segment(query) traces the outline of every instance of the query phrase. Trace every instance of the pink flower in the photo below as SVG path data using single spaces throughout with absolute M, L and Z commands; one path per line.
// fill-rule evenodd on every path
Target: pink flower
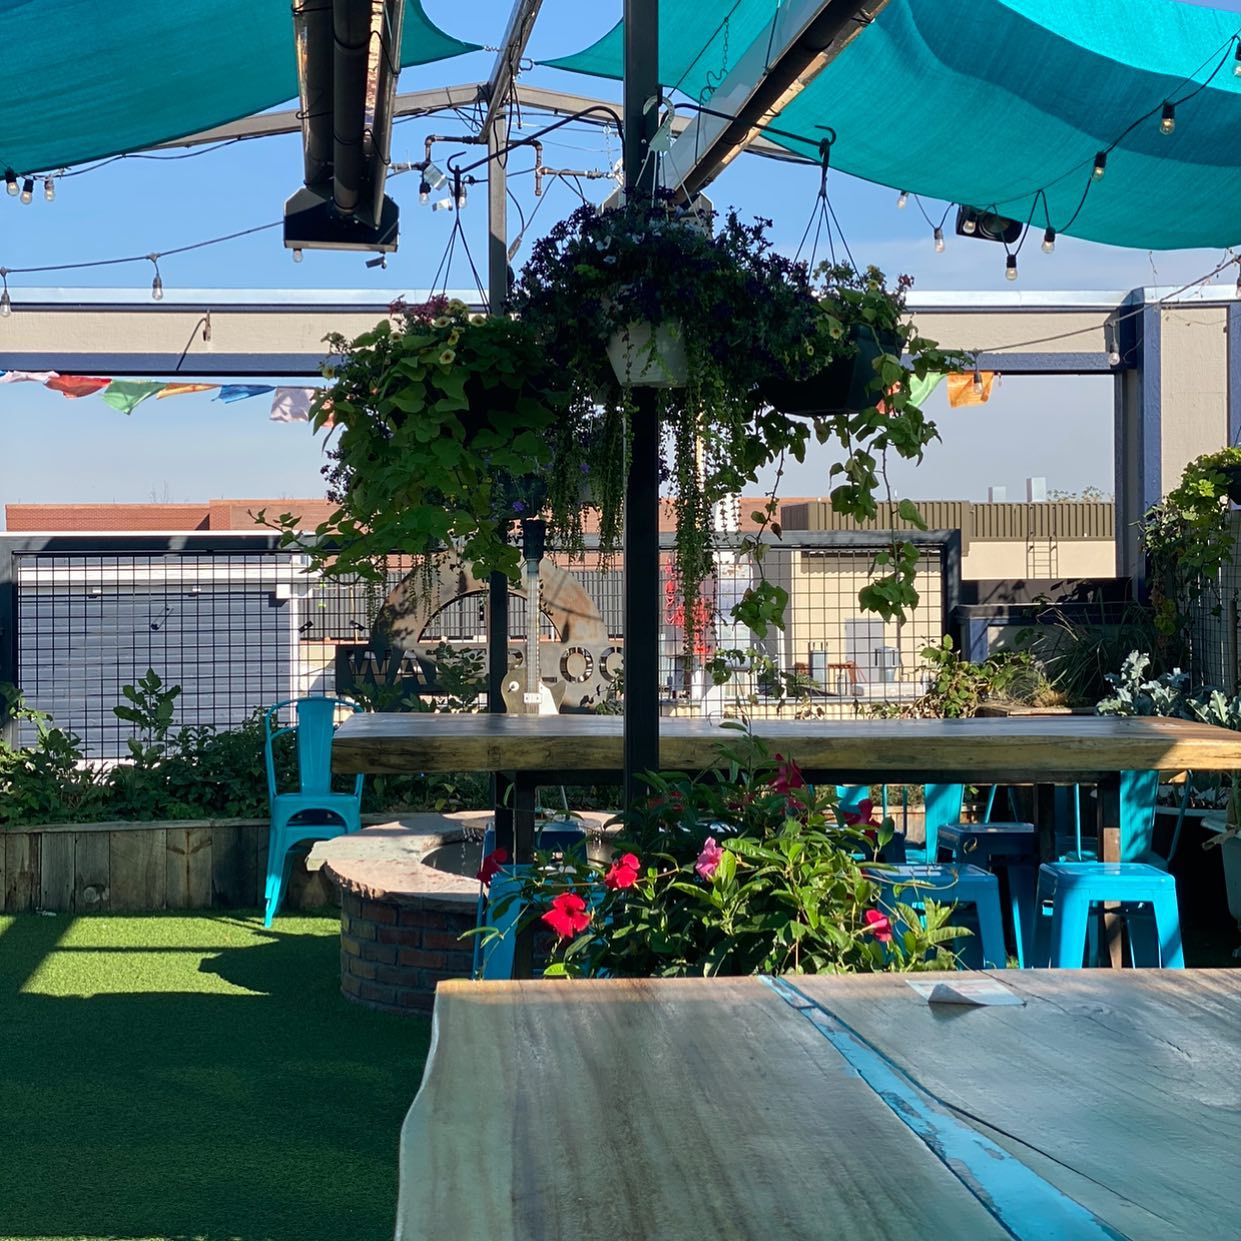
M 793 790 L 806 787 L 806 782 L 796 763 L 791 759 L 785 760 L 781 755 L 777 754 L 773 756 L 778 765 L 776 775 L 771 782 L 771 786 L 774 791 L 787 794 Z
M 711 881 L 722 859 L 724 852 L 713 837 L 708 837 L 705 841 L 694 868 L 698 875 L 705 881 Z
M 611 889 L 626 889 L 633 886 L 637 882 L 640 866 L 638 857 L 630 852 L 614 862 L 604 878 L 604 887 Z
M 591 920 L 590 914 L 586 912 L 586 904 L 582 897 L 575 893 L 567 892 L 556 897 L 552 903 L 552 908 L 542 915 L 541 919 L 562 939 L 570 938 L 586 928 Z
M 875 939 L 881 943 L 890 943 L 893 937 L 893 930 L 891 922 L 887 915 L 877 909 L 871 909 L 866 911 L 863 917 L 866 931 L 874 935 Z
M 482 860 L 481 868 L 477 873 L 476 877 L 484 886 L 488 885 L 496 875 L 509 860 L 509 852 L 503 848 L 497 848 L 485 856 Z
M 874 811 L 873 804 L 869 798 L 859 802 L 856 812 L 842 812 L 841 819 L 845 825 L 854 826 L 863 826 L 878 827 L 873 818 Z

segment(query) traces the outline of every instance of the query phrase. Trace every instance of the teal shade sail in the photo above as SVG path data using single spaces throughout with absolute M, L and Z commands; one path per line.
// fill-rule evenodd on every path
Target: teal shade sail
M 0 167 L 21 174 L 48 171 L 178 138 L 276 106 L 297 96 L 297 84 L 290 0 L 127 0 L 105 5 L 96 0 L 0 0 L 0 48 L 4 48 L 3 90 L 0 94 Z M 430 63 L 478 49 L 441 32 L 425 15 L 420 0 L 406 0 L 401 53 L 402 66 Z
M 875 182 L 941 200 L 989 209 L 1044 229 L 1118 245 L 1157 249 L 1241 243 L 1241 78 L 1233 73 L 1241 15 L 1167 0 L 891 0 L 772 124 L 798 137 L 767 134 L 770 139 L 814 160 L 824 125 L 836 130 L 832 167 Z M 709 107 L 713 89 L 753 39 L 766 39 L 779 0 L 749 0 L 712 4 L 701 0 L 662 0 L 660 20 L 662 81 Z M 622 65 L 618 29 L 583 52 L 548 63 L 571 70 L 619 77 Z M 1160 131 L 1163 103 L 1175 104 L 1174 132 Z M 1108 151 L 1104 177 L 1092 179 L 1096 151 Z

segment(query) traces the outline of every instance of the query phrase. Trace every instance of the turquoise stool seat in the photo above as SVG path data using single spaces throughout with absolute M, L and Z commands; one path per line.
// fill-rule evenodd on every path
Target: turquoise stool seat
M 1004 968 L 1007 963 L 997 877 L 973 865 L 918 865 L 887 866 L 865 870 L 867 877 L 880 886 L 879 904 L 891 914 L 897 902 L 917 908 L 927 900 L 973 906 L 978 924 L 978 937 L 973 940 L 966 940 L 959 954 L 963 967 Z
M 944 826 L 939 830 L 938 845 L 941 861 L 974 864 L 996 875 L 1004 891 L 1014 952 L 1020 967 L 1024 967 L 1031 953 L 1036 912 L 1036 886 L 1038 866 L 1038 842 L 1036 827 L 1026 821 L 973 823 L 955 823 Z
M 964 784 L 928 784 L 924 786 L 925 838 L 923 846 L 905 844 L 906 860 L 912 863 L 934 864 L 938 856 L 938 835 L 941 828 L 960 819 L 964 798 Z
M 1092 908 L 1103 902 L 1119 902 L 1123 913 L 1143 913 L 1148 906 L 1154 917 L 1126 918 L 1134 965 L 1142 967 L 1185 968 L 1174 877 L 1154 866 L 1137 862 L 1074 862 L 1043 864 L 1039 872 L 1037 904 L 1051 903 L 1051 918 L 1039 918 L 1035 964 L 1068 969 L 1082 969 Z
M 502 933 L 483 944 L 479 936 L 474 938 L 473 977 L 491 981 L 508 981 L 512 976 L 517 923 L 524 908 L 523 902 L 517 898 L 529 869 L 528 865 L 517 866 L 510 864 L 503 867 L 492 880 L 489 887 L 480 884 L 476 915 L 476 926 L 491 925 Z M 586 833 L 579 825 L 560 822 L 558 826 L 545 826 L 536 833 L 534 849 L 559 851 L 580 850 L 585 857 Z M 486 858 L 495 847 L 495 829 L 490 825 L 484 833 L 482 857 Z M 499 908 L 493 913 L 493 905 Z
M 331 790 L 331 750 L 336 711 L 342 708 L 356 713 L 362 709 L 355 704 L 334 698 L 316 697 L 279 702 L 264 713 L 264 753 L 269 794 L 270 818 L 265 894 L 264 927 L 270 927 L 284 897 L 291 849 L 300 843 L 329 839 L 359 830 L 364 776 L 357 776 L 352 794 Z M 296 792 L 278 792 L 273 747 L 276 737 L 295 732 L 299 787 Z M 294 707 L 294 724 L 278 727 L 276 717 L 283 708 Z

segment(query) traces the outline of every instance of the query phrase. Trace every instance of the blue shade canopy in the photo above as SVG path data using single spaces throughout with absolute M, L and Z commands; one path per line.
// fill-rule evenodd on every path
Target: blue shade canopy
M 36 173 L 150 146 L 244 117 L 294 98 L 298 94 L 290 0 L 122 0 L 109 4 L 94 0 L 0 0 L 0 48 L 4 48 L 3 90 L 0 94 L 0 170 Z M 401 53 L 402 66 L 428 63 L 478 49 L 443 33 L 427 19 L 420 0 L 406 0 Z
M 815 159 L 823 125 L 836 130 L 832 167 L 893 188 L 985 209 L 1092 240 L 1141 248 L 1224 246 L 1241 242 L 1241 79 L 1233 74 L 1241 15 L 1164 0 L 892 0 L 772 123 L 804 140 L 767 133 L 771 140 Z M 712 89 L 752 41 L 765 39 L 779 0 L 661 0 L 661 80 L 709 106 Z M 618 29 L 583 52 L 550 63 L 557 67 L 612 77 L 622 72 Z M 1163 102 L 1176 103 L 1174 132 L 1160 132 Z M 1110 148 L 1103 178 L 1092 180 L 1095 153 Z

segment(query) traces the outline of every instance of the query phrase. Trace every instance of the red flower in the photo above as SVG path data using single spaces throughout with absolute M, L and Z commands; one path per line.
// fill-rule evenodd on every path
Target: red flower
M 484 885 L 489 885 L 492 880 L 509 860 L 509 852 L 503 848 L 497 848 L 483 858 L 480 870 L 477 873 L 476 878 Z
M 774 791 L 787 794 L 793 790 L 806 787 L 806 782 L 796 763 L 791 759 L 785 760 L 781 755 L 777 754 L 773 756 L 778 765 L 776 775 L 771 782 L 771 786 Z
M 893 930 L 891 922 L 887 915 L 877 909 L 866 910 L 863 918 L 865 925 L 865 930 L 874 935 L 875 939 L 881 943 L 889 943 L 893 937 Z
M 566 892 L 556 897 L 552 903 L 552 908 L 542 915 L 542 920 L 562 939 L 569 938 L 585 929 L 591 921 L 591 915 L 586 912 L 586 904 L 582 897 L 572 892 Z
M 863 826 L 878 827 L 873 818 L 874 811 L 871 799 L 866 799 L 859 802 L 856 812 L 842 812 L 841 819 L 845 825 L 854 826 Z
M 625 889 L 633 886 L 637 881 L 640 865 L 639 859 L 633 853 L 627 853 L 614 862 L 604 878 L 604 887 L 611 889 Z

